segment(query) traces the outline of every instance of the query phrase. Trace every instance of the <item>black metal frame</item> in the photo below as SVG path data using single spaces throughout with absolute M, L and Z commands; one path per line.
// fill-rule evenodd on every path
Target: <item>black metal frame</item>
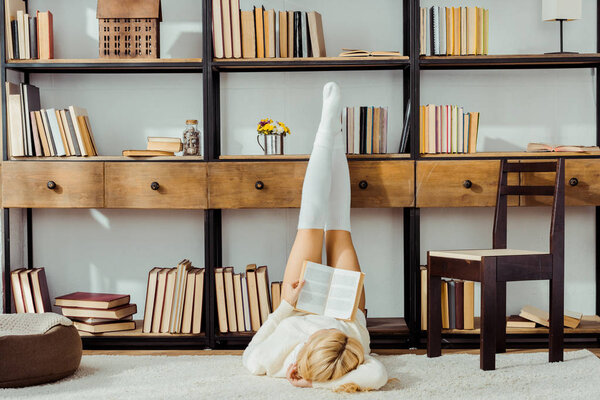
M 519 58 L 511 57 L 419 57 L 419 18 L 420 0 L 403 0 L 403 53 L 410 57 L 406 60 L 373 60 L 368 63 L 356 60 L 292 61 L 255 60 L 251 61 L 212 60 L 212 30 L 205 28 L 212 26 L 212 0 L 202 0 L 203 47 L 202 60 L 174 62 L 128 62 L 92 63 L 83 61 L 72 63 L 16 62 L 6 63 L 5 40 L 0 40 L 0 81 L 5 84 L 8 70 L 22 72 L 25 83 L 31 73 L 203 73 L 203 102 L 204 160 L 199 162 L 228 162 L 234 159 L 220 160 L 220 73 L 273 71 L 401 70 L 403 74 L 403 99 L 404 111 L 410 99 L 411 105 L 409 152 L 411 161 L 458 159 L 455 157 L 422 157 L 419 153 L 419 129 L 418 106 L 420 102 L 420 70 L 484 69 L 595 68 L 597 74 L 600 70 L 600 33 L 597 33 L 598 54 L 586 55 L 551 55 Z M 222 209 L 207 209 L 204 216 L 205 278 L 205 292 L 204 334 L 197 337 L 183 336 L 83 336 L 85 348 L 141 349 L 154 348 L 176 349 L 209 347 L 214 348 L 241 348 L 251 340 L 252 334 L 218 334 L 215 322 L 216 316 L 214 269 L 222 264 Z M 404 237 L 404 315 L 410 334 L 372 334 L 372 348 L 425 347 L 420 325 L 420 210 L 417 206 L 415 192 L 414 205 L 403 210 Z M 3 237 L 2 278 L 4 282 L 2 300 L 4 312 L 11 312 L 10 263 L 10 209 L 2 209 Z M 477 347 L 479 335 L 450 334 L 444 336 L 446 347 Z M 539 346 L 547 336 L 534 334 L 508 335 L 508 343 L 517 346 Z M 26 209 L 27 268 L 33 268 L 33 214 L 31 209 Z M 565 337 L 567 344 L 600 343 L 600 335 L 576 334 Z M 600 249 L 600 207 L 596 207 L 596 249 Z M 600 289 L 600 251 L 596 251 L 596 287 Z M 0 1 L 0 31 L 4 33 L 4 1 Z M 600 80 L 597 81 L 597 121 L 600 121 Z M 6 110 L 2 109 L 2 129 L 6 144 Z M 600 290 L 596 291 L 596 313 L 600 315 Z M 3 146 L 2 160 L 9 161 L 7 146 Z M 597 123 L 596 141 L 600 145 L 600 124 Z M 6 104 L 6 92 L 2 86 L 1 94 L 2 104 Z M 472 159 L 495 159 L 508 157 L 483 156 Z M 598 0 L 597 21 L 600 21 L 600 0 Z M 551 155 L 531 158 L 557 157 Z

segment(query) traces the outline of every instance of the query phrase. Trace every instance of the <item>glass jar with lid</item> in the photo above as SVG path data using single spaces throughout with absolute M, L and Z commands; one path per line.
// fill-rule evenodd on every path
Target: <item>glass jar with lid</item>
M 196 120 L 186 120 L 186 127 L 183 133 L 183 156 L 198 156 L 202 155 L 202 151 L 203 145 L 202 140 L 202 136 L 199 131 L 197 126 L 199 122 Z

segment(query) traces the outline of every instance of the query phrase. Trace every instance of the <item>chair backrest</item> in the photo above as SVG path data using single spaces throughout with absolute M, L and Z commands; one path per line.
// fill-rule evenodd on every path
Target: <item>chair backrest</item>
M 565 178 L 564 163 L 564 157 L 555 161 L 513 162 L 503 159 L 501 163 L 493 232 L 493 248 L 507 248 L 507 197 L 512 195 L 521 196 L 553 196 L 552 211 L 552 218 L 550 232 L 550 253 L 560 256 L 564 256 L 564 232 L 565 204 L 564 193 L 565 189 L 564 182 Z M 507 180 L 508 173 L 525 173 L 528 172 L 556 172 L 554 186 L 534 186 L 508 185 Z

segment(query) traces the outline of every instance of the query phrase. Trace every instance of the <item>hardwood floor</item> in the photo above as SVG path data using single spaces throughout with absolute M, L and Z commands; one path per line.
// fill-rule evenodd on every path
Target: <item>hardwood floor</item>
M 163 355 L 170 356 L 193 355 L 241 355 L 243 350 L 84 350 L 83 355 Z M 403 349 L 380 349 L 376 351 L 377 354 L 386 355 L 416 354 L 421 355 L 426 354 L 426 349 L 411 350 Z M 450 349 L 448 350 L 442 350 L 442 354 L 479 354 L 479 349 Z M 506 353 L 519 353 L 542 352 L 547 352 L 549 349 L 509 349 Z M 600 358 L 600 348 L 589 348 L 588 350 Z M 580 349 L 565 349 L 565 351 L 574 351 Z

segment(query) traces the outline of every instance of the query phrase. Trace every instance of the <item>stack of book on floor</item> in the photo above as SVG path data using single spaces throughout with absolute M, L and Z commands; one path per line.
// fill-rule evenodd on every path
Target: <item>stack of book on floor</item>
M 543 326 L 547 327 L 551 326 L 549 321 L 550 317 L 548 312 L 533 306 L 527 305 L 521 309 L 519 316 L 524 319 Z M 572 311 L 564 310 L 564 326 L 571 328 L 577 328 L 579 325 L 584 314 Z
M 489 38 L 489 10 L 478 7 L 435 7 L 420 8 L 420 55 L 446 55 L 450 56 L 471 55 L 487 55 Z
M 123 150 L 122 155 L 125 156 L 174 156 L 175 153 L 182 151 L 182 143 L 180 138 L 174 137 L 147 137 L 147 146 L 146 150 Z
M 39 313 L 52 312 L 50 298 L 44 268 L 27 269 L 21 268 L 11 272 L 11 286 L 16 313 Z
M 438 106 L 430 104 L 425 106 L 420 106 L 420 153 L 424 154 L 428 153 L 432 154 L 439 153 L 449 154 L 452 153 L 475 153 L 476 151 L 480 116 L 478 112 L 472 112 L 468 113 L 464 111 L 463 107 L 452 105 L 446 105 Z
M 343 132 L 346 138 L 346 150 L 347 154 L 387 154 L 388 119 L 388 107 L 382 107 L 362 106 L 360 107 L 345 107 L 342 111 L 342 126 Z
M 50 59 L 54 58 L 53 38 L 53 14 L 49 11 L 43 12 L 37 11 L 34 17 L 26 12 L 26 2 L 22 0 L 5 0 L 5 21 L 6 55 L 8 60 L 17 59 Z
M 93 333 L 99 333 L 131 330 L 135 329 L 135 323 L 132 316 L 137 312 L 137 308 L 136 304 L 130 304 L 130 296 L 121 294 L 76 292 L 55 298 L 55 305 L 62 308 L 62 314 L 71 319 L 78 330 Z
M 14 84 L 6 81 L 8 142 L 9 152 L 12 157 L 29 156 L 97 156 L 97 151 L 89 118 L 86 110 L 76 106 L 70 106 L 66 109 L 42 109 L 40 105 L 40 95 L 38 87 L 28 84 Z
M 272 282 L 270 286 L 272 297 L 269 292 L 269 280 L 266 266 L 256 267 L 255 263 L 246 267 L 245 273 L 235 274 L 233 267 L 215 268 L 215 283 L 219 329 L 220 333 L 234 332 L 257 331 L 267 319 L 271 311 L 276 309 L 281 301 L 281 282 Z
M 255 7 L 250 11 L 241 11 L 239 0 L 213 0 L 213 46 L 215 58 L 279 58 L 302 57 L 326 57 L 326 53 L 321 14 L 315 11 L 306 12 L 298 11 L 283 11 L 267 10 L 263 7 Z
M 442 329 L 453 329 L 470 330 L 475 329 L 474 322 L 474 282 L 470 281 L 441 279 L 441 300 L 442 322 Z M 426 331 L 427 327 L 427 268 L 421 265 L 421 329 Z
M 154 268 L 149 272 L 142 333 L 188 333 L 199 334 L 202 328 L 204 281 L 204 268 L 194 268 L 188 259 L 181 261 L 176 268 Z

